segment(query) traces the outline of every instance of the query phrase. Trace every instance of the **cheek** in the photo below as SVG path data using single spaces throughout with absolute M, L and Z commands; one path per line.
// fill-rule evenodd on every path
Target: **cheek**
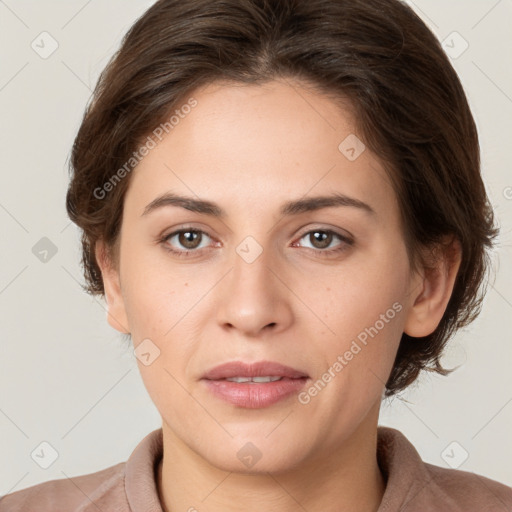
M 189 278 L 162 273 L 154 266 L 144 264 L 139 268 L 133 267 L 130 280 L 126 279 L 125 294 L 125 304 L 135 351 L 139 354 L 150 353 L 148 358 L 137 356 L 137 363 L 143 383 L 153 402 L 159 411 L 164 411 L 169 420 L 170 424 L 183 414 L 183 409 L 191 407 L 189 395 L 186 390 L 187 384 L 187 366 L 197 347 L 197 333 L 193 330 L 201 324 L 193 321 L 197 316 L 197 303 L 202 294 L 199 288 L 192 286 Z M 129 274 L 128 264 L 125 273 Z
M 148 338 L 157 340 L 163 338 L 179 319 L 185 315 L 188 302 L 187 295 L 191 295 L 193 286 L 189 286 L 190 280 L 181 272 L 172 272 L 172 268 L 165 259 L 164 250 L 159 247 L 154 247 L 141 237 L 141 241 L 137 241 L 136 236 L 124 238 L 123 257 L 121 264 L 121 281 L 124 303 L 132 334 L 132 338 L 137 345 L 142 339 Z
M 322 306 L 322 319 L 328 326 L 311 354 L 311 360 L 318 361 L 315 377 L 311 385 L 300 398 L 302 403 L 308 403 L 312 414 L 322 414 L 326 425 L 337 425 L 332 431 L 349 431 L 368 414 L 370 409 L 380 402 L 383 389 L 391 371 L 403 330 L 405 308 L 403 302 L 406 288 L 408 265 L 401 253 L 393 257 L 383 257 L 366 261 L 360 260 L 348 269 L 340 267 L 336 273 L 331 272 L 325 282 L 329 284 L 315 288 L 318 293 L 310 295 L 311 304 Z M 326 439 L 332 434 L 325 432 Z
M 323 345 L 325 364 L 329 367 L 342 357 L 347 370 L 350 366 L 351 379 L 367 379 L 370 370 L 382 379 L 384 384 L 391 369 L 405 323 L 405 303 L 408 286 L 409 266 L 405 248 L 398 243 L 394 248 L 390 245 L 382 245 L 364 257 L 354 258 L 352 262 L 333 268 L 322 282 L 323 286 L 312 286 L 314 279 L 308 280 L 307 286 L 309 290 L 308 299 L 325 324 Z
M 160 355 L 149 367 L 139 362 L 139 368 L 146 385 L 156 388 L 169 385 L 169 379 L 171 374 L 181 381 L 188 361 L 196 349 L 205 318 L 202 299 L 215 284 L 214 276 L 210 273 L 207 278 L 196 271 L 192 265 L 172 265 L 165 257 L 164 250 L 151 249 L 137 253 L 134 243 L 130 252 L 130 245 L 127 240 L 126 255 L 121 271 L 124 304 L 135 350 L 144 341 L 151 350 L 151 342 L 157 347 L 155 351 Z

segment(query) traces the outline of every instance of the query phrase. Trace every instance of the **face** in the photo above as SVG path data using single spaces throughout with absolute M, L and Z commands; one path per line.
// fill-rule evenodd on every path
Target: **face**
M 390 373 L 402 333 L 413 320 L 414 304 L 422 290 L 421 282 L 411 273 L 401 228 L 397 199 L 379 159 L 359 142 L 350 113 L 320 94 L 299 85 L 277 81 L 258 86 L 213 84 L 192 93 L 197 103 L 145 157 L 132 174 L 124 204 L 118 273 L 104 276 L 112 325 L 124 324 L 132 336 L 135 348 L 146 355 L 137 360 L 146 389 L 162 416 L 164 435 L 221 469 L 232 471 L 280 471 L 333 454 L 360 433 L 375 430 L 383 388 Z M 235 382 L 226 378 L 241 377 L 281 377 L 274 382 Z M 241 364 L 214 371 L 217 366 L 233 362 Z

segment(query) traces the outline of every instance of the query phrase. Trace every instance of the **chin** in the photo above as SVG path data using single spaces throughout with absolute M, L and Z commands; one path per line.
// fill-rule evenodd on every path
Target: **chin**
M 209 446 L 202 446 L 197 452 L 210 464 L 221 470 L 242 474 L 253 475 L 271 473 L 280 473 L 289 471 L 297 467 L 308 455 L 307 444 L 302 440 L 296 441 L 293 436 L 283 435 L 272 440 L 272 435 L 268 437 L 260 432 L 254 436 L 248 435 L 238 436 L 228 442 L 219 440 L 214 449 Z

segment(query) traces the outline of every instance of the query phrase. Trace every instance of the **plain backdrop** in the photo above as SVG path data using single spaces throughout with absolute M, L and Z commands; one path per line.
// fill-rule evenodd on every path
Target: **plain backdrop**
M 160 417 L 142 383 L 132 350 L 124 348 L 121 335 L 108 326 L 103 302 L 88 296 L 81 289 L 79 232 L 65 214 L 69 152 L 86 104 L 99 74 L 131 24 L 154 2 L 146 0 L 76 0 L 58 1 L 0 0 L 0 216 L 1 240 L 0 290 L 0 496 L 45 481 L 91 473 L 126 460 L 139 441 L 150 431 L 160 427 Z M 448 377 L 425 375 L 400 397 L 383 402 L 380 424 L 401 429 L 428 463 L 475 472 L 512 486 L 512 354 L 511 331 L 512 305 L 512 66 L 512 2 L 508 0 L 415 0 L 409 3 L 445 45 L 467 93 L 480 133 L 484 179 L 502 229 L 494 259 L 495 269 L 480 318 L 454 338 L 444 359 L 445 367 L 462 366 Z M 55 454 L 55 461 L 46 469 L 36 462 L 42 447 Z

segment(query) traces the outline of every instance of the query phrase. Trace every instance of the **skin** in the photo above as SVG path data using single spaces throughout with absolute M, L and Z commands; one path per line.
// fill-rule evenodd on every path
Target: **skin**
M 164 511 L 296 511 L 300 506 L 309 511 L 377 511 L 386 485 L 378 466 L 376 452 L 378 414 L 385 383 L 390 373 L 402 333 L 425 337 L 437 327 L 449 300 L 460 258 L 440 258 L 436 272 L 412 272 L 405 248 L 396 196 L 380 161 L 368 148 L 353 162 L 338 150 L 339 143 L 356 130 L 349 110 L 302 84 L 284 79 L 256 86 L 214 83 L 193 92 L 197 105 L 143 160 L 133 172 L 124 203 L 118 266 L 112 265 L 102 241 L 95 247 L 103 276 L 111 326 L 131 334 L 135 347 L 148 338 L 161 352 L 149 366 L 138 362 L 143 382 L 162 417 L 164 455 L 158 471 L 158 490 Z M 314 383 L 346 352 L 359 333 L 371 326 L 397 302 L 402 309 L 305 405 L 295 395 L 263 409 L 246 409 L 229 404 L 212 395 L 200 380 L 205 371 L 226 361 L 276 361 L 307 373 Z M 282 217 L 278 211 L 285 201 L 329 194 L 336 191 L 370 204 L 375 214 L 351 206 L 331 207 Z M 223 219 L 171 205 L 142 216 L 146 205 L 167 191 L 215 202 L 227 213 Z M 189 249 L 183 236 L 161 241 L 161 237 L 187 227 L 205 231 L 197 249 Z M 253 237 L 263 252 L 250 264 L 235 251 L 247 236 Z M 262 458 L 249 469 L 236 454 L 249 441 L 258 448 Z M 354 240 L 351 246 L 334 235 L 327 249 L 310 232 L 329 229 Z M 167 247 L 190 254 L 181 258 L 167 251 Z M 343 247 L 341 251 L 325 256 L 325 250 Z

